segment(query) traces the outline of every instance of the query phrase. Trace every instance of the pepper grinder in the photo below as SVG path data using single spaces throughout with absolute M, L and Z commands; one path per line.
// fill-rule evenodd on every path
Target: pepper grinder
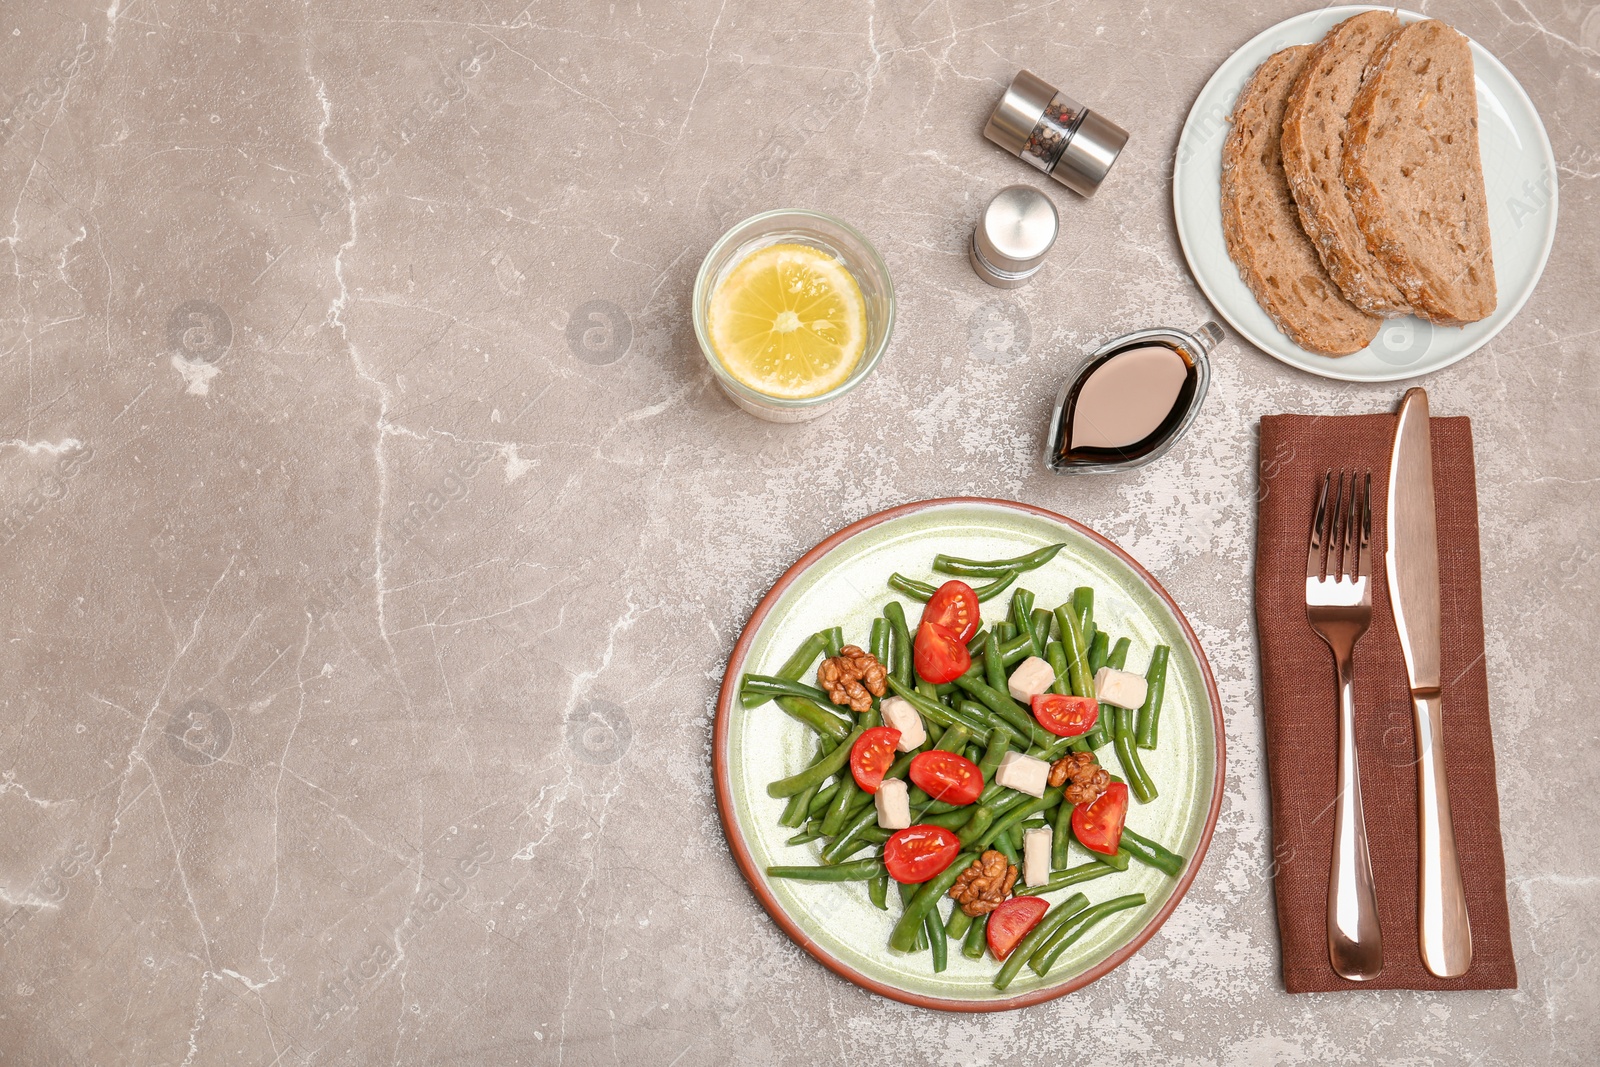
M 983 133 L 986 138 L 1085 197 L 1093 196 L 1130 136 L 1124 129 L 1061 92 L 1026 69 L 1017 74 L 988 119 Z

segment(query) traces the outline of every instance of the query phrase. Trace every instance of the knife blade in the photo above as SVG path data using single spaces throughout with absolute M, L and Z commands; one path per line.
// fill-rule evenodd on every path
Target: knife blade
M 1410 388 L 1400 403 L 1391 462 L 1387 502 L 1385 562 L 1391 604 L 1407 670 L 1416 722 L 1418 762 L 1420 877 L 1419 941 L 1424 964 L 1437 977 L 1457 977 L 1469 968 L 1472 956 L 1471 935 L 1445 777 L 1441 665 L 1441 599 L 1428 396 L 1423 388 Z

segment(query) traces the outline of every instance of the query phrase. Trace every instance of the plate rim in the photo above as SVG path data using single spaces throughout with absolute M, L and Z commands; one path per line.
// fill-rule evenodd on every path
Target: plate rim
M 728 658 L 716 705 L 712 742 L 713 784 L 724 838 L 745 881 L 770 918 L 792 940 L 833 973 L 872 993 L 917 1007 L 960 1013 L 983 1013 L 1013 1010 L 1054 1000 L 1089 985 L 1125 962 L 1151 939 L 1182 901 L 1202 866 L 1220 815 L 1226 777 L 1226 738 L 1221 699 L 1209 660 L 1186 615 L 1159 581 L 1124 549 L 1088 526 L 1059 513 L 1024 502 L 987 497 L 957 496 L 913 501 L 884 509 L 848 524 L 807 551 L 781 575 L 753 609 Z M 1092 540 L 1130 567 L 1166 605 L 1179 625 L 1200 668 L 1212 714 L 1216 764 L 1207 814 L 1194 854 L 1165 903 L 1130 940 L 1088 970 L 1062 983 L 1001 1000 L 970 1000 L 929 995 L 902 989 L 868 976 L 834 956 L 807 935 L 789 915 L 767 887 L 738 826 L 732 796 L 729 738 L 739 675 L 756 634 L 778 601 L 795 581 L 837 547 L 864 531 L 909 514 L 954 505 L 977 505 L 1014 511 L 1055 522 Z
M 1391 10 L 1407 21 L 1433 18 L 1425 13 L 1381 4 L 1341 4 L 1305 11 L 1268 26 L 1225 56 L 1197 95 L 1181 127 L 1174 153 L 1172 204 L 1178 239 L 1192 277 L 1213 308 L 1248 342 L 1282 364 L 1326 379 L 1359 383 L 1385 383 L 1421 378 L 1448 368 L 1480 350 L 1509 326 L 1530 300 L 1548 264 L 1556 233 L 1559 213 L 1559 179 L 1551 142 L 1540 112 L 1522 84 L 1498 57 L 1474 38 L 1463 33 L 1471 48 L 1491 61 L 1533 115 L 1544 158 L 1551 164 L 1551 221 L 1544 234 L 1537 266 L 1525 291 L 1493 330 L 1455 355 L 1424 370 L 1403 368 L 1381 373 L 1359 373 L 1312 365 L 1291 354 L 1285 354 L 1238 323 L 1205 281 L 1189 245 L 1180 198 L 1183 170 L 1177 163 L 1201 105 L 1229 63 L 1263 38 L 1283 30 L 1286 25 L 1336 12 L 1356 14 L 1374 10 Z M 1283 336 L 1279 343 L 1316 357 Z

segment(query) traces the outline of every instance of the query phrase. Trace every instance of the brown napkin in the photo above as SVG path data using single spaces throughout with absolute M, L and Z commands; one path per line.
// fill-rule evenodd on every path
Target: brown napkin
M 1364 988 L 1455 989 L 1516 988 L 1517 981 L 1510 937 L 1485 665 L 1476 489 L 1470 420 L 1464 417 L 1431 419 L 1442 594 L 1445 763 L 1473 938 L 1473 964 L 1463 977 L 1447 980 L 1434 977 L 1421 964 L 1418 934 L 1418 848 L 1415 737 L 1409 687 L 1383 570 L 1388 473 L 1395 423 L 1394 415 L 1334 416 L 1279 415 L 1261 419 L 1256 601 L 1273 831 L 1275 887 L 1285 986 L 1292 993 Z M 1384 952 L 1383 972 L 1367 983 L 1343 980 L 1329 966 L 1326 935 L 1326 907 L 1336 785 L 1336 688 L 1331 652 L 1305 621 L 1304 584 L 1308 531 L 1324 472 L 1331 467 L 1372 471 L 1373 624 L 1354 649 L 1357 740 L 1369 848 L 1375 876 Z

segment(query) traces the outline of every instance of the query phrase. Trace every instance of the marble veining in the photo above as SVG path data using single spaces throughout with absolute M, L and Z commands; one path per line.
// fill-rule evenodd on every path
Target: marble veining
M 518 0 L 223 4 L 186 0 L 61 1 L 0 11 L 0 612 L 0 1064 L 717 1064 L 1058 1062 L 1237 1064 L 1588 1062 L 1596 1039 L 1600 824 L 1590 786 L 1600 769 L 1584 680 L 1597 651 L 1596 251 L 1600 243 L 1600 7 L 1580 0 L 1425 3 L 1504 60 L 1544 116 L 1559 165 L 1562 219 L 1544 281 L 1514 324 L 1473 357 L 1427 379 L 1435 412 L 1474 417 L 1492 686 L 1518 991 L 1286 996 L 1279 981 L 1251 598 L 1258 417 L 1277 411 L 1384 411 L 1405 387 L 1332 383 L 1289 369 L 1229 335 L 1202 416 L 1173 453 L 1143 471 L 1103 478 L 1053 478 L 1038 462 L 1050 398 L 1077 354 L 1133 328 L 1195 325 L 1209 315 L 1173 236 L 1170 163 L 1188 106 L 1227 53 L 1302 5 L 869 0 L 780 10 L 742 3 L 523 4 Z M 1070 514 L 1118 541 L 1165 582 L 1207 646 L 1227 711 L 1229 774 L 1222 820 L 1196 885 L 1161 933 L 1114 975 L 1067 999 L 1004 1017 L 935 1016 L 870 996 L 817 966 L 768 921 L 729 860 L 709 786 L 710 711 L 723 663 L 750 608 L 785 566 L 838 526 L 897 502 L 966 493 L 1021 499 Z M 852 221 L 883 253 L 899 289 L 900 321 L 884 365 L 844 410 L 799 427 L 758 423 L 721 397 L 694 343 L 687 297 L 703 251 L 738 218 L 778 205 L 820 208 Z M 1133 138 L 1097 198 L 1080 200 L 981 139 L 982 118 L 1018 68 L 1031 68 L 1127 128 Z M 965 255 L 974 216 L 1002 184 L 1044 187 L 1061 211 L 1062 237 L 1029 287 L 1000 292 L 977 281 Z

